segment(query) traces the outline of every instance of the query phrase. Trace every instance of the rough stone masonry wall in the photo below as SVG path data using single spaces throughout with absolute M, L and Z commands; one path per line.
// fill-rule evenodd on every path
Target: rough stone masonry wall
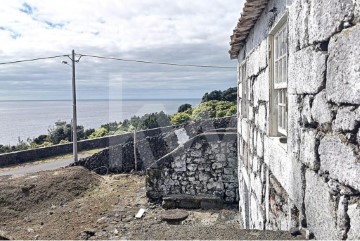
M 360 2 L 356 0 L 307 0 L 277 1 L 271 0 L 248 37 L 246 44 L 239 54 L 239 64 L 246 60 L 248 78 L 246 87 L 250 94 L 248 100 L 250 104 L 247 118 L 242 118 L 241 107 L 241 99 L 242 83 L 239 82 L 239 118 L 238 123 L 240 208 L 245 226 L 249 228 L 287 230 L 292 227 L 301 226 L 311 230 L 317 239 L 360 239 L 360 158 L 359 154 L 360 132 Z M 288 129 L 287 144 L 280 143 L 278 138 L 269 136 L 270 122 L 270 71 L 268 59 L 268 33 L 288 10 L 289 47 L 288 52 Z M 268 12 L 276 6 L 277 13 Z
M 193 195 L 204 194 L 219 197 L 226 203 L 238 203 L 238 197 L 237 160 L 237 154 L 236 133 L 205 133 L 197 136 L 180 146 L 172 152 L 155 162 L 147 171 L 147 177 L 146 181 L 147 191 L 147 195 L 152 201 L 160 201 L 164 196 L 172 194 L 186 194 Z
M 81 165 L 100 174 L 129 172 L 133 170 L 145 170 L 157 160 L 169 153 L 179 146 L 198 134 L 211 131 L 220 131 L 224 129 L 230 130 L 236 127 L 236 117 L 225 117 L 223 118 L 217 118 L 202 120 L 196 120 L 177 126 L 162 128 L 158 128 L 141 132 L 137 132 L 136 137 L 136 154 L 137 168 L 135 168 L 134 143 L 134 138 L 133 134 L 129 135 L 127 139 L 119 145 L 112 146 L 89 157 L 81 159 L 74 165 Z

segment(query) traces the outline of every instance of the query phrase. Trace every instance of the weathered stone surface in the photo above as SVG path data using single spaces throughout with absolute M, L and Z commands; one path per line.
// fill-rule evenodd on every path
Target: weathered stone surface
M 336 118 L 333 122 L 333 129 L 337 130 L 335 131 L 341 131 L 339 130 L 346 131 L 350 131 L 354 130 L 355 126 L 356 126 L 356 122 L 360 117 L 358 113 L 358 111 L 356 111 L 354 107 L 343 107 L 339 109 L 337 113 Z
M 324 41 L 328 39 L 334 34 L 340 30 L 344 21 L 349 21 L 351 18 L 353 6 L 352 0 L 333 1 L 323 0 L 317 0 L 315 1 L 310 1 L 310 12 L 308 24 L 309 33 L 309 37 L 310 43 L 320 42 Z
M 306 176 L 305 204 L 305 210 L 307 221 L 308 227 L 314 234 L 316 239 L 334 239 L 338 239 L 336 227 L 335 201 L 331 200 L 327 185 L 312 171 L 306 171 L 305 178 Z
M 260 100 L 261 101 L 269 101 L 269 89 L 270 91 L 269 84 L 269 75 L 268 68 L 265 69 L 265 70 L 259 73 L 254 82 L 253 89 L 254 102 L 254 106 L 257 107 Z
M 313 97 L 309 95 L 306 95 L 303 100 L 302 107 L 301 115 L 301 119 L 302 123 L 307 124 L 312 123 L 311 108 L 311 103 L 313 99 Z
M 356 23 L 360 23 L 360 1 L 358 0 L 353 0 L 354 8 L 354 22 Z
M 358 200 L 353 203 L 348 205 L 348 208 L 347 213 L 349 217 L 350 221 L 350 228 L 347 235 L 349 240 L 359 240 L 360 238 L 360 200 Z
M 317 159 L 316 152 L 316 141 L 317 143 L 316 136 L 316 131 L 314 130 L 308 130 L 310 131 L 305 131 L 303 132 L 301 137 L 300 152 L 300 161 L 302 162 L 313 170 L 318 170 L 320 166 L 319 160 Z
M 313 104 L 311 111 L 312 117 L 314 121 L 320 123 L 318 124 L 331 123 L 332 119 L 332 115 L 329 104 L 327 102 L 325 89 L 318 94 L 316 95 L 314 99 Z
M 238 187 L 237 173 L 233 170 L 237 170 L 237 134 L 232 132 L 225 133 L 219 132 L 217 133 L 201 134 L 190 140 L 169 154 L 159 160 L 147 170 L 147 195 L 153 201 L 160 200 L 163 196 L 175 194 L 185 194 L 197 196 L 202 195 L 206 195 L 216 197 L 222 199 L 226 202 L 233 203 L 238 201 L 238 196 L 235 192 Z M 191 207 L 192 202 L 185 199 L 179 203 L 183 206 Z M 194 153 L 202 152 L 201 157 Z
M 329 53 L 330 53 L 328 61 L 327 78 L 327 82 L 326 86 L 327 90 L 327 98 L 332 101 L 338 103 L 343 103 L 360 104 L 360 63 L 359 59 L 360 45 L 360 23 L 352 27 L 344 30 L 340 33 L 331 38 L 329 45 Z M 335 2 L 336 5 L 342 5 Z
M 262 105 L 259 105 L 258 114 L 259 114 L 259 118 L 256 119 L 256 124 L 261 131 L 266 132 L 266 119 L 267 115 L 266 110 L 266 106 L 264 104 L 260 104 Z
M 315 51 L 315 47 L 310 46 L 295 53 L 289 57 L 289 65 L 288 78 L 296 81 L 289 81 L 289 93 L 296 94 L 315 94 L 319 92 L 323 88 L 325 83 L 326 63 L 326 54 L 319 51 Z
M 332 135 L 326 135 L 320 142 L 319 150 L 320 160 L 321 165 L 320 170 L 324 171 L 329 172 L 329 177 L 339 180 L 339 182 L 352 187 L 356 189 L 356 190 L 360 190 L 360 181 L 359 177 L 360 169 L 360 164 L 358 159 L 354 152 L 353 148 L 347 144 L 342 143 L 339 137 Z
M 289 32 L 289 53 L 293 53 L 303 48 L 308 45 L 309 40 L 308 29 L 308 20 L 310 12 L 310 3 L 306 0 L 296 0 L 289 8 L 289 28 L 288 26 Z

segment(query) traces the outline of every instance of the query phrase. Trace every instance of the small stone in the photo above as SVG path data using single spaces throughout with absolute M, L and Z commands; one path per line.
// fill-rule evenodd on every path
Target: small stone
M 188 216 L 189 215 L 188 212 L 180 210 L 168 210 L 164 212 L 163 212 L 160 217 L 162 221 L 173 222 L 179 222 L 185 220 Z
M 290 233 L 292 236 L 296 236 L 301 235 L 301 232 L 299 228 L 298 227 L 294 227 L 290 229 Z

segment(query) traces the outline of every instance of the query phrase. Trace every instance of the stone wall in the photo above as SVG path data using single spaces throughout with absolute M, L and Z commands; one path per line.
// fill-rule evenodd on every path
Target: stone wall
M 236 133 L 215 132 L 213 133 L 206 133 L 198 135 L 188 141 L 170 153 L 158 160 L 148 168 L 146 181 L 147 195 L 151 201 L 160 201 L 164 196 L 172 194 L 186 194 L 193 195 L 204 194 L 219 197 L 226 203 L 234 203 L 238 201 L 237 155 Z
M 143 132 L 137 132 L 135 145 L 136 147 L 136 160 L 135 160 L 134 149 L 134 137 L 132 136 L 127 139 L 124 143 L 107 148 L 100 152 L 86 158 L 80 159 L 76 165 L 81 165 L 100 174 L 129 172 L 133 170 L 145 170 L 157 160 L 169 153 L 195 136 L 201 133 L 212 131 L 234 130 L 236 126 L 236 117 L 226 117 L 224 118 L 220 118 L 191 121 L 182 125 L 172 127 L 164 131 L 160 128 L 151 130 L 151 134 L 145 131 Z M 135 161 L 137 166 L 135 168 Z
M 159 135 L 164 135 L 168 133 L 176 133 L 176 136 L 180 138 L 185 138 L 185 141 L 197 134 L 200 133 L 215 129 L 224 128 L 232 128 L 236 127 L 236 117 L 226 117 L 224 118 L 218 118 L 192 121 L 182 125 L 157 128 L 148 130 L 138 131 L 136 135 L 137 142 L 141 142 L 147 138 L 149 145 L 159 143 L 155 141 L 151 141 L 151 137 L 156 139 Z M 24 163 L 35 161 L 46 158 L 61 155 L 72 153 L 74 144 L 70 143 L 28 150 L 2 154 L 0 154 L 0 167 L 2 167 Z M 109 146 L 123 145 L 127 143 L 133 142 L 134 133 L 127 133 L 120 135 L 116 135 L 105 137 L 88 140 L 83 140 L 78 142 L 78 150 L 80 151 L 111 147 Z M 145 148 L 139 148 L 143 151 L 142 156 L 152 156 L 153 154 L 147 152 Z M 131 149 L 128 143 L 124 149 Z M 119 151 L 115 147 L 113 153 L 117 153 Z M 155 154 L 155 159 L 162 157 Z M 139 146 L 147 145 L 143 143 Z M 126 151 L 127 155 L 131 152 Z M 169 152 L 166 150 L 165 154 Z
M 238 109 L 239 183 L 240 197 L 239 204 L 245 228 L 288 230 L 293 227 L 306 228 L 313 232 L 317 239 L 360 239 L 359 225 L 360 213 L 360 157 L 359 153 L 360 135 L 360 41 L 360 22 L 359 1 L 355 0 L 304 0 L 280 1 L 270 0 L 266 8 L 250 33 L 238 57 L 238 62 L 246 64 L 247 77 L 245 86 L 238 80 L 239 94 Z M 288 98 L 288 118 L 287 143 L 281 143 L 280 138 L 272 134 L 271 91 L 268 36 L 271 30 L 284 14 L 288 14 Z M 249 108 L 241 110 L 243 85 L 248 93 Z M 277 12 L 269 11 L 275 7 Z M 248 112 L 245 119 L 243 111 Z

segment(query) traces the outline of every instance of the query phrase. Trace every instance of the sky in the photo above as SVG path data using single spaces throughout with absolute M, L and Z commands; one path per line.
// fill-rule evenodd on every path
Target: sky
M 16 1 L 1 1 L 0 12 L 0 62 L 58 55 L 70 55 L 73 48 L 77 54 L 82 54 L 172 63 L 225 66 L 231 66 L 235 69 L 220 69 L 164 66 L 98 59 L 83 56 L 76 65 L 77 99 L 176 99 L 201 98 L 204 93 L 214 90 L 223 90 L 236 85 L 236 61 L 231 61 L 228 55 L 230 36 L 240 16 L 243 0 L 105 0 L 101 1 L 89 0 L 54 0 L 50 1 L 38 0 Z M 65 56 L 60 58 L 0 66 L 0 100 L 64 100 L 71 99 L 71 67 L 61 61 L 71 62 L 69 58 Z

